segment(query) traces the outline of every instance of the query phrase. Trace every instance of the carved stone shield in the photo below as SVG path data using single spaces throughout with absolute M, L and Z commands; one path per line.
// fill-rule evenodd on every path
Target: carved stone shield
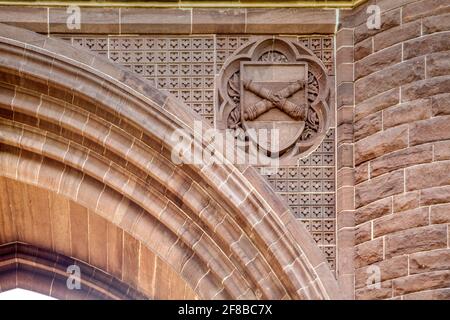
M 247 62 L 241 62 L 240 68 L 241 86 L 241 115 L 242 123 L 251 141 L 268 154 L 281 154 L 295 143 L 300 137 L 304 129 L 308 108 L 307 92 L 306 87 L 308 79 L 308 67 L 305 62 L 289 63 Z

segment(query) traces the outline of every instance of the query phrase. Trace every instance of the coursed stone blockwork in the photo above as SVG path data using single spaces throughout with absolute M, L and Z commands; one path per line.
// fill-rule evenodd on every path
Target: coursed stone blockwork
M 447 0 L 421 1 L 372 1 L 351 12 L 343 12 L 337 37 L 338 157 L 338 203 L 337 217 L 338 231 L 338 273 L 340 285 L 350 298 L 363 299 L 450 299 L 450 266 L 449 173 L 448 153 L 450 134 L 448 113 L 450 86 L 450 28 L 449 22 L 450 4 Z M 381 7 L 381 27 L 373 30 L 368 29 L 366 8 L 374 3 Z M 379 277 L 380 285 L 370 285 L 374 278 Z

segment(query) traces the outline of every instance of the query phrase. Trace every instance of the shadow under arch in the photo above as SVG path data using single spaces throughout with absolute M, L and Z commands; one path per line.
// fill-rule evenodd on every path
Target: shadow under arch
M 84 299 L 148 299 L 145 295 L 118 279 L 93 267 L 85 262 L 25 243 L 16 242 L 0 245 L 0 291 L 3 292 L 16 288 L 26 289 L 59 299 L 73 299 L 77 300 Z M 67 285 L 68 276 L 67 267 L 73 265 L 79 268 L 82 275 L 80 279 L 81 282 L 79 288 L 70 289 Z
M 230 163 L 209 165 L 176 165 L 171 160 L 170 155 L 175 143 L 169 139 L 174 131 L 181 128 L 192 134 L 194 121 L 198 119 L 181 103 L 153 87 L 133 74 L 91 53 L 74 48 L 60 40 L 51 39 L 17 28 L 2 25 L 0 33 L 0 144 L 0 175 L 42 187 L 67 196 L 84 205 L 94 207 L 109 221 L 119 226 L 147 245 L 184 278 L 201 298 L 294 299 L 328 299 L 341 297 L 336 281 L 319 249 L 303 226 L 297 223 L 285 204 L 250 166 L 236 166 Z M 195 140 L 196 148 L 203 148 L 202 141 Z

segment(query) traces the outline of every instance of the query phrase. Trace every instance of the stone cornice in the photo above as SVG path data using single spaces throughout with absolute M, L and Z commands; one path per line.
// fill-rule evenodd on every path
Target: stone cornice
M 149 7 L 143 8 L 134 7 L 124 8 L 111 6 L 106 8 L 94 7 L 81 7 L 81 21 L 79 29 L 71 29 L 66 25 L 70 15 L 64 7 L 39 5 L 39 1 L 36 6 L 25 6 L 21 5 L 5 6 L 5 2 L 0 2 L 0 23 L 21 27 L 43 34 L 121 34 L 125 35 L 136 34 L 248 34 L 331 34 L 335 32 L 336 25 L 337 9 L 308 8 L 197 8 L 153 8 Z
M 196 0 L 186 1 L 182 0 L 150 1 L 119 1 L 115 2 L 111 1 L 29 1 L 0 1 L 0 5 L 35 6 L 41 6 L 66 7 L 68 3 L 82 7 L 134 8 L 355 8 L 367 0 L 312 0 L 308 1 L 288 0 L 277 1 L 269 0 L 240 0 L 216 1 L 212 0 L 206 1 Z

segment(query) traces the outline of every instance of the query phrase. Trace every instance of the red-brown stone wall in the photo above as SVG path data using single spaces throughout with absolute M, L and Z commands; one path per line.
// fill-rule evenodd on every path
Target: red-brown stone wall
M 387 299 L 391 298 L 412 299 L 450 299 L 450 4 L 449 0 L 387 1 L 370 1 L 352 12 L 341 11 L 340 24 L 336 39 L 337 85 L 338 109 L 337 113 L 338 161 L 338 273 L 340 285 L 350 299 Z M 366 9 L 372 3 L 381 7 L 381 29 L 369 30 L 366 24 L 368 16 Z M 367 287 L 368 279 L 376 279 L 378 269 L 381 282 L 379 288 Z

